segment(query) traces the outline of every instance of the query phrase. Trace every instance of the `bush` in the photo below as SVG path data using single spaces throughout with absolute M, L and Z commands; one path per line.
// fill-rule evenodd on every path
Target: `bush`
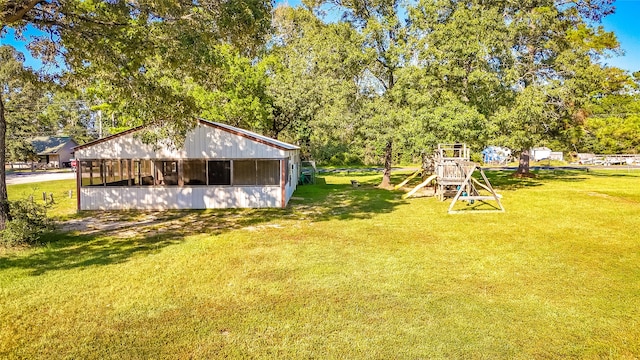
M 9 203 L 10 214 L 11 220 L 7 222 L 5 230 L 0 232 L 1 237 L 0 244 L 8 247 L 22 245 L 30 245 L 37 244 L 41 236 L 46 232 L 51 229 L 51 224 L 46 216 L 46 208 L 30 200 L 24 199 L 23 200 L 11 201 Z

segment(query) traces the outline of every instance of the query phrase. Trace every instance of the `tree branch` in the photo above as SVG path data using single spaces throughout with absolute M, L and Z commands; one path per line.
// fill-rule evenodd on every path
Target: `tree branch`
M 33 0 L 27 3 L 21 8 L 16 11 L 12 15 L 12 13 L 3 14 L 2 19 L 3 23 L 7 24 L 15 22 L 22 20 L 25 15 L 36 6 L 46 0 Z

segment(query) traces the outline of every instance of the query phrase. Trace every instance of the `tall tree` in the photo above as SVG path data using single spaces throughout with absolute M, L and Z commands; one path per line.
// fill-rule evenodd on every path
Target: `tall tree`
M 589 21 L 597 21 L 613 11 L 612 0 L 570 1 L 531 0 L 517 3 L 506 3 L 503 12 L 507 23 L 513 61 L 513 66 L 509 73 L 511 85 L 515 98 L 513 105 L 502 107 L 494 118 L 506 143 L 520 151 L 520 158 L 516 176 L 529 176 L 529 149 L 546 137 L 552 136 L 570 123 L 585 95 L 589 93 L 588 89 L 578 86 L 578 80 L 586 74 L 584 70 L 591 69 L 600 54 L 618 46 L 613 35 L 601 29 L 593 31 Z
M 175 79 L 194 78 L 204 86 L 215 86 L 211 65 L 218 63 L 219 56 L 214 45 L 226 43 L 242 48 L 249 55 L 262 43 L 269 26 L 270 2 L 265 0 L 205 1 L 171 0 L 167 1 L 151 0 L 136 1 L 30 0 L 5 0 L 0 3 L 0 36 L 5 36 L 7 28 L 12 28 L 19 37 L 27 28 L 35 28 L 44 33 L 29 44 L 32 54 L 52 63 L 61 56 L 70 73 L 74 75 L 77 86 L 88 86 L 100 82 L 110 84 L 113 96 L 119 100 L 123 112 L 133 117 L 158 126 L 146 139 L 171 136 L 179 143 L 188 129 L 195 125 L 195 117 L 200 111 L 195 99 L 175 86 Z M 0 171 L 0 203 L 7 201 L 3 167 Z M 6 124 L 3 112 L 0 116 L 0 137 L 4 140 Z M 0 208 L 0 227 L 4 226 L 7 208 Z
M 369 77 L 363 80 L 361 86 L 370 88 L 368 99 L 374 104 L 379 104 L 389 111 L 381 112 L 367 124 L 367 128 L 372 135 L 372 139 L 381 151 L 384 165 L 383 176 L 380 186 L 387 188 L 391 185 L 390 181 L 394 144 L 399 134 L 397 130 L 403 120 L 398 114 L 401 110 L 401 104 L 397 103 L 391 94 L 397 82 L 398 71 L 410 60 L 406 58 L 407 27 L 402 15 L 407 11 L 401 0 L 315 0 L 306 3 L 318 13 L 322 12 L 321 6 L 330 6 L 332 13 L 340 13 L 342 20 L 352 28 L 364 36 L 363 50 L 370 58 L 362 72 Z
M 640 96 L 631 92 L 627 94 L 618 94 L 606 96 L 596 99 L 588 108 L 587 116 L 584 120 L 583 128 L 584 132 L 576 148 L 582 151 L 588 151 L 603 154 L 630 153 L 636 154 L 640 153 Z
M 424 154 L 429 154 L 439 142 L 465 142 L 475 148 L 481 148 L 493 130 L 487 120 L 502 104 L 510 101 L 511 96 L 507 79 L 507 70 L 511 68 L 512 62 L 505 22 L 500 8 L 489 2 L 474 1 L 422 0 L 415 3 L 409 10 L 410 38 L 413 63 L 407 74 L 411 79 L 402 79 L 404 95 L 412 110 L 411 115 L 415 122 L 408 122 L 410 132 L 403 137 L 411 140 L 412 146 L 421 147 Z
M 324 23 L 307 8 L 280 6 L 275 10 L 274 23 L 274 37 L 268 56 L 262 61 L 270 75 L 267 87 L 267 93 L 271 101 L 274 131 L 284 129 L 283 135 L 287 140 L 301 145 L 304 153 L 320 160 L 337 159 L 348 149 L 356 137 L 358 127 L 355 114 L 358 103 L 358 83 L 362 77 L 362 69 L 368 60 L 361 47 L 363 37 L 346 22 Z
M 5 166 L 7 157 L 6 152 L 7 112 L 11 112 L 15 113 L 26 106 L 31 106 L 40 96 L 33 96 L 33 80 L 35 80 L 34 74 L 24 67 L 24 57 L 12 47 L 8 46 L 0 46 L 0 162 L 1 166 L 0 173 L 0 230 L 4 229 L 9 216 L 8 202 L 7 197 Z
M 486 116 L 490 115 L 502 104 L 508 100 L 508 84 L 506 80 L 506 72 L 511 66 L 511 54 L 508 42 L 507 26 L 500 8 L 484 1 L 420 0 L 409 10 L 413 47 L 416 54 L 417 64 L 431 80 L 428 91 L 432 93 L 447 92 Z

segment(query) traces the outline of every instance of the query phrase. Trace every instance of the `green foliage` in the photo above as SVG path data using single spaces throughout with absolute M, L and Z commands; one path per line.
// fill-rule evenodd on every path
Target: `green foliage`
M 196 101 L 197 106 L 201 109 L 200 116 L 206 119 L 220 122 L 274 136 L 275 134 L 270 133 L 272 127 L 270 123 L 271 117 L 270 99 L 266 95 L 267 78 L 265 68 L 259 63 L 254 65 L 250 59 L 241 55 L 237 50 L 227 45 L 221 45 L 216 48 L 220 56 L 220 77 L 216 79 L 214 87 L 200 85 L 197 80 L 189 78 L 182 82 L 182 86 Z
M 600 137 L 613 135 L 605 131 L 596 136 L 593 122 L 582 128 L 587 108 L 595 99 L 636 86 L 626 72 L 601 66 L 598 59 L 619 48 L 615 36 L 592 22 L 611 12 L 611 0 L 559 2 L 507 2 L 424 0 L 409 2 L 394 0 L 310 0 L 295 8 L 280 4 L 270 17 L 272 3 L 262 0 L 185 3 L 175 0 L 137 3 L 69 1 L 53 4 L 44 12 L 42 3 L 29 4 L 21 14 L 10 0 L 0 6 L 0 18 L 20 34 L 28 23 L 50 34 L 32 43 L 31 50 L 49 60 L 61 48 L 69 73 L 62 83 L 85 90 L 81 96 L 103 112 L 102 125 L 108 132 L 151 123 L 142 139 L 154 143 L 170 137 L 178 147 L 197 116 L 246 128 L 302 146 L 304 157 L 340 163 L 385 164 L 384 182 L 389 180 L 392 158 L 412 159 L 430 151 L 439 142 L 464 142 L 479 150 L 486 144 L 505 145 L 517 151 L 552 141 L 567 148 L 601 142 Z M 95 125 L 83 110 L 51 106 L 39 120 L 45 128 L 63 130 L 78 137 L 89 136 L 83 129 Z M 633 137 L 634 126 L 625 124 L 626 130 L 617 137 Z M 625 139 L 618 148 L 634 148 Z
M 27 141 L 19 138 L 12 141 L 9 141 L 7 145 L 7 161 L 12 162 L 22 162 L 37 161 L 38 157 L 34 148 L 32 144 Z
M 487 117 L 508 100 L 508 84 L 505 80 L 506 73 L 513 63 L 509 49 L 509 36 L 508 25 L 504 20 L 504 13 L 497 4 L 475 3 L 423 0 L 410 9 L 413 37 L 418 56 L 427 75 L 431 77 L 430 92 L 446 91 L 456 96 L 463 103 L 473 107 Z
M 610 95 L 597 100 L 589 108 L 590 114 L 585 120 L 581 129 L 584 133 L 580 137 L 581 142 L 579 146 L 581 150 L 588 149 L 593 152 L 606 154 L 625 153 L 640 153 L 640 98 L 636 95 Z
M 197 79 L 197 83 L 209 91 L 217 90 L 217 79 L 226 77 L 224 69 L 226 54 L 220 50 L 220 44 L 229 44 L 243 54 L 253 58 L 262 45 L 270 24 L 271 2 L 262 0 L 241 0 L 228 2 L 206 1 L 186 3 L 179 0 L 138 2 L 70 1 L 49 3 L 34 2 L 18 6 L 11 0 L 0 4 L 0 18 L 4 27 L 13 28 L 19 37 L 29 25 L 45 33 L 28 44 L 31 51 L 45 60 L 56 61 L 56 55 L 60 55 L 68 70 L 66 82 L 75 88 L 86 89 L 94 102 L 104 102 L 121 117 L 147 124 L 162 124 L 162 128 L 148 134 L 149 141 L 169 137 L 180 143 L 185 133 L 195 125 L 194 118 L 203 112 L 197 101 L 183 86 L 175 86 L 184 79 Z
M 45 206 L 37 204 L 32 200 L 27 199 L 23 199 L 9 202 L 10 215 L 11 219 L 6 224 L 6 228 L 0 232 L 0 244 L 7 247 L 22 245 L 33 245 L 38 244 L 44 234 L 51 229 L 51 224 L 47 218 Z
M 596 19 L 611 12 L 610 1 L 564 4 L 529 4 L 479 1 L 461 2 L 426 0 L 408 4 L 390 0 L 367 2 L 331 1 L 306 1 L 307 8 L 280 7 L 276 13 L 275 58 L 287 66 L 274 68 L 272 87 L 282 85 L 274 94 L 284 94 L 274 105 L 274 111 L 285 114 L 287 109 L 295 109 L 288 115 L 301 121 L 290 123 L 309 136 L 310 154 L 318 160 L 340 160 L 346 150 L 366 163 L 384 163 L 388 168 L 391 156 L 409 158 L 430 152 L 438 142 L 468 142 L 477 151 L 488 143 L 509 146 L 517 151 L 552 141 L 568 145 L 580 136 L 577 132 L 585 106 L 595 98 L 630 86 L 630 80 L 624 72 L 603 67 L 597 62 L 600 57 L 619 48 L 615 36 L 601 27 L 593 27 L 588 19 Z M 341 15 L 340 21 L 322 22 L 326 6 L 331 6 L 330 15 Z M 399 14 L 407 12 L 408 22 L 401 21 Z M 342 40 L 333 38 L 334 33 L 341 34 Z
M 38 115 L 38 128 L 34 133 L 48 135 L 65 135 L 71 137 L 80 144 L 94 139 L 95 122 L 95 118 L 92 117 L 91 110 L 87 105 L 88 101 L 83 94 L 77 92 L 67 87 L 59 86 L 50 86 L 51 89 L 45 95 L 46 101 L 43 105 L 42 109 Z
M 539 172 L 537 179 L 512 179 L 507 172 L 487 172 L 508 211 L 498 214 L 446 215 L 448 203 L 429 198 L 401 199 L 403 192 L 377 190 L 381 175 L 373 173 L 333 173 L 318 177 L 318 185 L 300 186 L 287 209 L 254 209 L 152 212 L 89 212 L 81 214 L 83 228 L 47 235 L 47 246 L 21 250 L 0 250 L 0 347 L 5 358 L 182 358 L 215 359 L 219 358 L 427 359 L 639 358 L 640 308 L 640 240 L 634 230 L 640 228 L 640 173 L 619 172 Z M 395 184 L 410 173 L 392 173 Z M 350 184 L 351 178 L 363 184 L 355 190 Z
M 71 218 L 77 215 L 77 206 L 76 179 L 72 180 L 60 180 L 35 183 L 14 184 L 8 186 L 9 201 L 16 201 L 22 199 L 34 197 L 36 201 L 44 204 L 42 197 L 42 192 L 54 196 L 55 203 L 47 202 L 47 216 L 55 221 L 64 220 Z M 33 196 L 38 193 L 41 196 Z M 69 195 L 71 191 L 72 196 Z

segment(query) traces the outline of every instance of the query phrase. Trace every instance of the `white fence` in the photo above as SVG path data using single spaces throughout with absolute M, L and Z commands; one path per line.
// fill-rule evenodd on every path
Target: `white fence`
M 595 154 L 591 156 L 580 157 L 580 163 L 590 165 L 603 165 L 607 166 L 612 165 L 640 165 L 640 154 L 611 154 L 607 155 L 599 154 Z

